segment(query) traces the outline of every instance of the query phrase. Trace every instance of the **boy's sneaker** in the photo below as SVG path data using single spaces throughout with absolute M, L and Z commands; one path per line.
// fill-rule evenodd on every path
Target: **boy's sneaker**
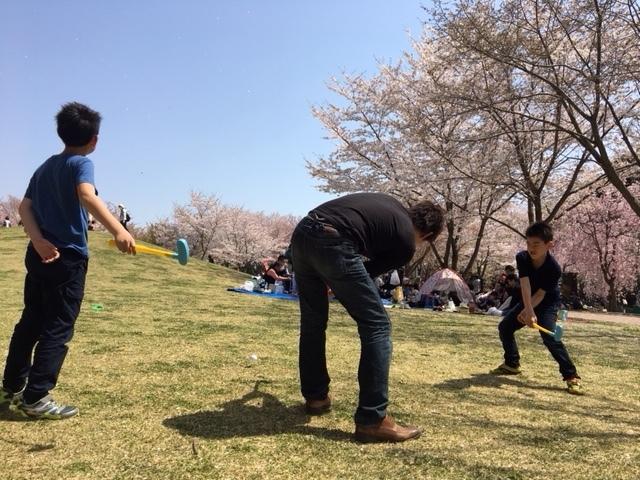
M 15 393 L 3 388 L 0 389 L 0 406 L 8 405 L 10 407 L 16 404 L 21 401 L 23 390 L 24 392 L 24 386 L 23 389 Z
M 77 407 L 57 404 L 49 394 L 40 400 L 32 404 L 26 404 L 23 399 L 15 406 L 15 409 L 27 417 L 37 419 L 48 419 L 57 420 L 69 418 L 78 414 L 79 410 Z
M 501 365 L 490 371 L 490 374 L 495 375 L 518 375 L 522 373 L 520 367 L 512 367 L 503 363 Z
M 576 378 L 574 378 L 566 380 L 568 393 L 576 395 L 584 395 L 585 393 L 581 383 L 580 384 L 580 379 Z

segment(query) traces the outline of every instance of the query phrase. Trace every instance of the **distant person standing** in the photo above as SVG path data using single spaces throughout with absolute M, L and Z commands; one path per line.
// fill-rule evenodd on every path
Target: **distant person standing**
M 122 226 L 128 231 L 127 224 L 131 219 L 131 218 L 126 208 L 121 204 L 118 205 L 119 213 L 119 221 Z
M 3 227 L 5 228 L 9 228 L 12 226 L 11 221 L 9 216 L 8 215 L 4 217 L 3 223 Z

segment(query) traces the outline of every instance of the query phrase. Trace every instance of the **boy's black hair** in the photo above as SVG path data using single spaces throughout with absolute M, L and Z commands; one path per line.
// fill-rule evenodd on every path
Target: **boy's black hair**
M 511 265 L 506 265 L 504 268 L 505 272 L 515 272 L 515 267 L 514 267 Z
M 429 241 L 434 241 L 441 232 L 444 225 L 444 212 L 442 208 L 430 201 L 424 200 L 410 207 L 408 210 L 409 215 L 414 226 L 421 234 L 424 240 Z
M 62 106 L 56 117 L 58 135 L 66 146 L 77 147 L 81 147 L 87 145 L 99 132 L 101 117 L 99 113 L 80 103 L 76 102 L 71 102 Z
M 281 255 L 278 256 L 276 261 L 279 262 L 283 262 L 287 260 L 288 260 L 286 256 L 281 254 Z
M 536 222 L 528 227 L 525 234 L 527 238 L 536 237 L 542 240 L 547 243 L 553 240 L 553 232 L 552 228 L 548 223 L 544 222 Z

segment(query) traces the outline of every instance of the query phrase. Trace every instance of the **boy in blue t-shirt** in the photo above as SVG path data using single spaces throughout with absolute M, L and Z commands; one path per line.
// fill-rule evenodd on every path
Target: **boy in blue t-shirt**
M 519 273 L 522 298 L 508 311 L 498 327 L 500 337 L 504 350 L 504 363 L 490 372 L 499 375 L 513 375 L 520 374 L 520 358 L 514 332 L 526 326 L 533 327 L 534 322 L 553 332 L 555 328 L 556 318 L 560 302 L 559 282 L 561 277 L 561 267 L 549 251 L 553 245 L 553 231 L 546 222 L 536 222 L 526 230 L 527 250 L 520 252 L 515 256 Z M 563 343 L 554 339 L 551 335 L 540 332 L 543 342 L 553 357 L 559 363 L 559 369 L 570 393 L 579 395 L 584 393 L 575 367 Z
M 122 252 L 135 253 L 135 240 L 110 213 L 98 196 L 95 188 L 93 163 L 85 156 L 95 151 L 101 119 L 100 114 L 76 102 L 65 104 L 56 116 L 58 134 L 65 145 L 63 152 L 48 159 L 33 174 L 19 209 L 25 229 L 30 238 L 25 260 L 27 271 L 24 290 L 24 310 L 11 338 L 0 394 L 0 404 L 10 403 L 11 407 L 32 418 L 64 419 L 79 413 L 77 407 L 57 404 L 48 392 L 54 388 L 71 340 L 83 297 L 88 261 L 88 210 L 114 236 L 117 246 Z

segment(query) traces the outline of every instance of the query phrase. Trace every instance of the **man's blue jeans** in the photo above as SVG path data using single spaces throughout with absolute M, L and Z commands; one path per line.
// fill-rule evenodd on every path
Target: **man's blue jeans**
M 498 326 L 500 338 L 505 352 L 504 357 L 506 365 L 513 367 L 520 367 L 520 357 L 514 333 L 525 326 L 516 319 L 518 315 L 524 307 L 519 303 L 508 311 L 503 319 Z M 557 362 L 559 366 L 559 370 L 565 380 L 576 377 L 579 378 L 575 367 L 564 345 L 561 341 L 557 341 L 551 336 L 543 332 L 539 332 L 544 344 Z M 539 325 L 554 332 L 558 305 L 551 305 L 540 305 L 534 309 Z
M 357 324 L 361 345 L 358 379 L 360 388 L 358 407 L 355 414 L 355 422 L 364 425 L 377 423 L 386 416 L 388 401 L 388 378 L 392 349 L 390 320 L 384 308 L 377 289 L 352 241 L 341 236 L 336 231 L 326 231 L 319 222 L 306 216 L 299 224 L 293 234 L 291 244 L 291 256 L 299 293 L 301 317 L 300 328 L 299 363 L 302 395 L 309 400 L 325 398 L 328 394 L 330 379 L 327 369 L 325 348 L 328 317 L 328 303 L 327 286 L 331 289 Z

